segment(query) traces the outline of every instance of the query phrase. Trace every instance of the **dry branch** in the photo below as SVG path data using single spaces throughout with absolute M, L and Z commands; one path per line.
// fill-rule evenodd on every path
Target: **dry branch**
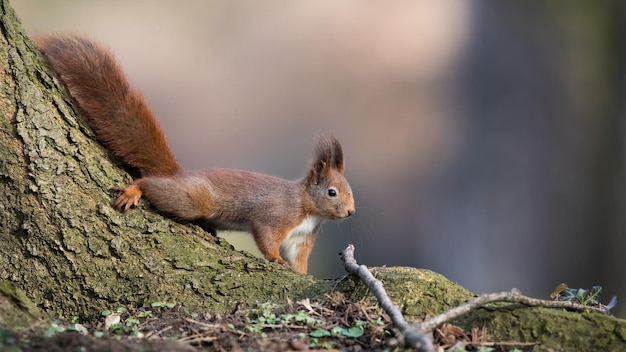
M 461 305 L 420 323 L 411 325 L 406 322 L 397 306 L 393 303 L 387 294 L 381 282 L 375 278 L 365 265 L 358 265 L 354 257 L 354 247 L 351 243 L 340 255 L 347 272 L 360 278 L 374 294 L 382 308 L 390 317 L 393 323 L 400 331 L 407 345 L 422 351 L 433 351 L 430 335 L 434 329 L 444 323 L 449 322 L 459 317 L 487 304 L 497 302 L 505 302 L 521 304 L 528 306 L 555 308 L 563 308 L 572 310 L 587 311 L 608 314 L 609 310 L 605 306 L 595 307 L 567 301 L 554 301 L 537 299 L 522 295 L 520 291 L 516 289 L 504 292 L 485 294 L 476 297 Z
M 514 288 L 510 291 L 495 293 L 484 294 L 476 297 L 463 304 L 418 324 L 419 327 L 425 331 L 431 331 L 438 326 L 444 323 L 455 319 L 489 303 L 500 302 L 505 302 L 523 304 L 527 306 L 554 308 L 561 308 L 584 311 L 591 311 L 605 314 L 609 313 L 608 308 L 589 306 L 568 301 L 557 301 L 543 300 L 529 297 L 524 295 L 518 290 Z
M 429 336 L 418 328 L 407 323 L 397 306 L 393 303 L 387 294 L 381 282 L 373 276 L 366 266 L 362 265 L 358 265 L 354 257 L 354 247 L 351 243 L 341 254 L 346 270 L 350 274 L 358 276 L 370 289 L 377 299 L 382 308 L 390 317 L 393 323 L 400 331 L 404 339 L 406 345 L 422 352 L 427 352 L 434 351 L 433 345 Z

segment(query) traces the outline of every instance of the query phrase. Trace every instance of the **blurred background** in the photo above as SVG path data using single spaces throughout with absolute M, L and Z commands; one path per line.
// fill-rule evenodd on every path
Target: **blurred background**
M 310 273 L 318 277 L 339 277 L 344 271 L 337 254 L 349 243 L 355 243 L 357 260 L 369 266 L 412 266 L 434 270 L 478 293 L 518 288 L 527 294 L 545 298 L 562 281 L 573 287 L 604 286 L 603 303 L 616 294 L 620 300 L 613 314 L 626 318 L 626 235 L 626 72 L 626 3 L 619 1 L 394 1 L 288 2 L 274 1 L 111 1 L 11 0 L 29 34 L 54 31 L 83 33 L 111 47 L 134 85 L 141 90 L 159 117 L 178 159 L 186 168 L 233 167 L 253 170 L 293 179 L 303 176 L 316 135 L 332 130 L 343 143 L 348 177 L 357 201 L 357 215 L 345 221 L 325 223 L 310 260 Z M 225 235 L 239 248 L 256 251 L 250 235 Z

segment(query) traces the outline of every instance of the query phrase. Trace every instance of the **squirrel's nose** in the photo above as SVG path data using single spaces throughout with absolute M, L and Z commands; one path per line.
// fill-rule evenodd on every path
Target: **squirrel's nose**
M 350 216 L 354 214 L 355 213 L 355 209 L 350 209 L 346 212 L 348 212 L 348 216 Z

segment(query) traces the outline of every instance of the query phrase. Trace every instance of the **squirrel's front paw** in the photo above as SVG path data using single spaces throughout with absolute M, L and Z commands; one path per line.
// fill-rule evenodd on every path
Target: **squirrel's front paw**
M 272 258 L 268 260 L 271 262 L 276 263 L 283 266 L 283 267 L 287 268 L 291 268 L 290 264 L 280 257 L 276 258 Z
M 117 199 L 114 204 L 116 208 L 125 211 L 137 205 L 142 195 L 142 192 L 139 187 L 133 184 L 124 189 L 117 187 L 116 189 L 123 192 Z

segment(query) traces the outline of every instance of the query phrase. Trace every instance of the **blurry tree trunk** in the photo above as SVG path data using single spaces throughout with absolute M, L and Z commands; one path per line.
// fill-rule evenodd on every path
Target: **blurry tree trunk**
M 626 202 L 624 118 L 624 28 L 626 20 L 623 2 L 552 1 L 546 2 L 520 1 L 500 2 L 474 1 L 474 24 L 460 70 L 459 95 L 463 102 L 457 123 L 460 136 L 456 156 L 447 162 L 431 191 L 421 197 L 423 202 L 429 205 L 416 222 L 422 232 L 436 239 L 434 249 L 441 243 L 469 243 L 450 248 L 457 261 L 452 263 L 425 246 L 424 260 L 450 275 L 483 290 L 505 290 L 515 285 L 535 296 L 544 295 L 561 282 L 577 285 L 602 285 L 609 295 L 626 293 L 626 283 L 615 270 L 626 265 L 623 206 Z M 616 308 L 618 315 L 625 316 L 626 310 L 621 305 Z

